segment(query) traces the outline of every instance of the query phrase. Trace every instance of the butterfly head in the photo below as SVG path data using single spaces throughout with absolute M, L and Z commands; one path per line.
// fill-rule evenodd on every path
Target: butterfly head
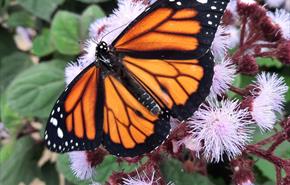
M 105 55 L 109 52 L 109 48 L 106 42 L 102 41 L 97 45 L 96 49 L 96 53 L 99 55 Z
M 97 53 L 107 53 L 109 50 L 108 44 L 106 42 L 102 41 L 97 45 Z

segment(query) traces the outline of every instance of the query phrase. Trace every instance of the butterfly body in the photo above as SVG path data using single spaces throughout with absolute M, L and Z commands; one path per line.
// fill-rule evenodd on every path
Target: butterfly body
M 122 63 L 122 60 L 119 59 L 119 57 L 116 57 L 116 53 L 110 49 L 106 43 L 102 41 L 97 45 L 96 52 L 96 66 L 102 68 L 102 80 L 103 78 L 104 80 L 107 75 L 112 75 L 117 79 L 131 92 L 134 97 L 148 109 L 152 114 L 157 115 L 161 114 L 163 112 L 158 104 L 151 96 L 132 76 Z
M 193 114 L 209 93 L 213 76 L 213 58 L 210 49 L 216 30 L 229 0 L 214 1 L 208 0 L 158 0 L 150 6 L 122 31 L 120 35 L 111 43 L 103 41 L 97 44 L 95 61 L 86 67 L 67 87 L 56 102 L 49 116 L 45 133 L 45 143 L 50 150 L 61 153 L 79 150 L 95 150 L 98 146 L 102 145 L 113 155 L 128 157 L 132 157 L 152 151 L 163 143 L 170 133 L 170 116 L 184 121 Z

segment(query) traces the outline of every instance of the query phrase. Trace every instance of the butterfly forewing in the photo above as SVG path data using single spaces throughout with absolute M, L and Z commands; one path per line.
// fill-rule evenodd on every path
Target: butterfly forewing
M 216 1 L 210 0 L 206 1 L 190 0 L 159 0 L 151 6 L 125 29 L 117 39 L 112 43 L 118 52 L 139 58 L 162 59 L 197 59 L 207 53 L 211 45 L 222 16 L 229 0 L 224 0 Z
M 102 125 L 103 111 L 102 107 L 103 95 L 102 81 L 99 76 L 100 74 L 100 69 L 91 64 L 78 75 L 68 86 L 57 101 L 49 117 L 45 133 L 45 143 L 50 150 L 57 152 L 65 152 L 79 150 L 93 150 L 101 143 L 102 133 Z

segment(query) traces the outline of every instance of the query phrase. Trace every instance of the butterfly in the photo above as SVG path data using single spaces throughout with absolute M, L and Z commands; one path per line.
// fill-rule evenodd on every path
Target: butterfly
M 56 102 L 49 116 L 44 136 L 46 145 L 50 150 L 60 153 L 84 150 L 93 150 L 102 145 L 112 154 L 117 156 L 130 157 L 141 155 L 149 152 L 160 146 L 168 136 L 170 131 L 170 116 L 183 121 L 193 114 L 209 93 L 213 76 L 213 57 L 210 50 L 216 31 L 229 0 L 158 0 L 150 6 L 125 28 L 110 45 L 103 41 L 98 42 L 96 49 L 96 60 L 82 71 L 67 87 Z

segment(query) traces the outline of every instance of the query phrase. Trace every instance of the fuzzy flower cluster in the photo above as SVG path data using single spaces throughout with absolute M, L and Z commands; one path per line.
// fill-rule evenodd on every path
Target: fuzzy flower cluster
M 71 163 L 71 168 L 74 174 L 74 175 L 83 180 L 88 179 L 90 179 L 93 175 L 94 171 L 95 172 L 91 162 L 88 159 L 86 152 L 80 151 L 76 151 L 74 152 L 70 152 L 69 155 Z
M 275 58 L 285 65 L 290 64 L 290 14 L 285 10 L 278 10 L 271 12 L 259 5 L 253 0 L 232 0 L 228 6 L 221 24 L 218 29 L 211 47 L 215 62 L 213 81 L 210 94 L 207 99 L 192 116 L 189 120 L 182 123 L 173 120 L 171 124 L 173 128 L 172 135 L 164 145 L 171 143 L 164 150 L 176 157 L 183 146 L 199 158 L 204 159 L 208 162 L 219 162 L 228 159 L 235 161 L 245 150 L 251 141 L 256 125 L 264 132 L 269 131 L 274 128 L 275 123 L 283 116 L 285 98 L 288 88 L 283 78 L 275 74 L 261 72 L 256 58 Z M 95 21 L 90 27 L 90 37 L 84 46 L 84 54 L 78 58 L 77 63 L 71 63 L 66 68 L 66 83 L 68 84 L 87 66 L 96 60 L 95 49 L 98 42 L 102 40 L 109 44 L 123 31 L 125 27 L 144 11 L 152 1 L 140 0 L 119 0 L 117 9 L 109 16 Z M 94 168 L 97 163 L 93 162 L 87 152 L 74 152 L 70 154 L 71 167 L 75 175 L 81 179 L 90 179 L 94 174 Z M 244 163 L 233 163 L 233 176 L 235 184 L 253 184 L 254 178 L 250 169 L 252 163 Z M 121 184 L 130 185 L 148 185 L 157 184 L 161 177 L 152 172 L 149 176 L 146 172 L 132 176 L 120 177 Z M 245 88 L 235 87 L 233 84 L 239 74 L 250 75 L 256 78 Z M 275 7 L 288 6 L 285 0 L 266 0 L 268 6 Z M 241 100 L 231 99 L 228 95 L 229 90 L 240 96 Z M 188 132 L 178 130 L 182 124 L 187 124 Z
M 238 101 L 223 101 L 219 102 L 215 99 L 211 99 L 206 102 L 200 106 L 199 110 L 195 112 L 191 119 L 188 122 L 191 128 L 192 142 L 195 143 L 199 143 L 202 147 L 200 151 L 208 161 L 214 162 L 218 162 L 223 159 L 222 156 L 225 152 L 230 159 L 240 154 L 245 145 L 249 143 L 251 136 L 252 131 L 249 126 L 253 124 L 248 111 L 243 109 L 239 109 L 239 105 Z
M 274 129 L 273 128 L 277 120 L 277 116 L 282 114 L 283 106 L 285 100 L 284 95 L 288 91 L 288 87 L 285 83 L 283 78 L 279 77 L 275 74 L 272 75 L 268 73 L 263 73 L 257 76 L 257 79 L 255 83 L 255 88 L 251 94 L 254 98 L 252 104 L 251 113 L 253 118 L 261 129 L 262 131 Z

